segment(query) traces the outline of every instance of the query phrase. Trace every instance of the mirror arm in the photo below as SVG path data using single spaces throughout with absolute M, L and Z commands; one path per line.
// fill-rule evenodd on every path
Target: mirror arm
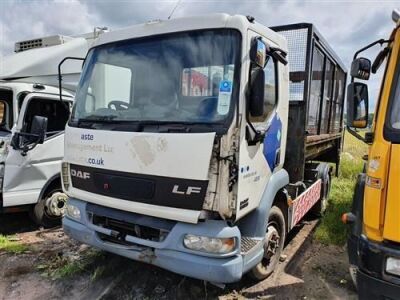
M 28 154 L 26 153 L 34 149 L 38 144 L 36 141 L 35 144 L 34 142 L 31 146 L 27 145 L 25 145 L 20 149 L 22 150 L 21 153 L 22 156 L 26 156 Z
M 61 102 L 64 102 L 62 98 L 62 82 L 61 67 L 65 61 L 70 60 L 76 60 L 85 61 L 85 58 L 77 57 L 65 57 L 65 58 L 61 60 L 61 61 L 58 65 L 58 81 L 59 93 L 59 97 Z
M 287 52 L 279 48 L 275 47 L 269 47 L 269 53 L 267 53 L 273 57 L 273 58 L 281 63 L 286 66 L 288 64 L 288 60 L 286 59 L 287 55 Z
M 380 39 L 362 48 L 355 52 L 354 57 L 353 55 L 353 60 L 355 60 L 360 53 L 378 44 L 382 46 L 385 43 L 389 43 L 393 41 L 392 39 L 387 40 L 383 39 Z
M 365 143 L 369 143 L 369 141 L 367 140 L 356 131 L 351 128 L 350 126 L 346 126 L 347 129 L 349 133 L 358 139 L 364 142 Z
M 10 144 L 13 148 L 15 150 L 21 150 L 21 154 L 22 156 L 26 156 L 27 152 L 28 152 L 35 148 L 39 143 L 37 142 L 33 143 L 30 147 L 29 144 L 19 145 L 14 142 L 14 139 L 11 139 L 11 144 Z M 38 135 L 34 134 L 27 133 L 23 132 L 20 132 L 15 134 L 17 134 L 20 136 L 36 137 L 40 137 Z

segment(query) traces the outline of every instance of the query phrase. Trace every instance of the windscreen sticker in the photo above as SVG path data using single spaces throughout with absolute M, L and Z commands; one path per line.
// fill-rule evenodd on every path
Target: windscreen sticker
M 218 102 L 217 111 L 219 115 L 225 115 L 229 112 L 231 95 L 232 93 L 232 81 L 224 80 L 223 79 L 220 83 L 219 88 Z

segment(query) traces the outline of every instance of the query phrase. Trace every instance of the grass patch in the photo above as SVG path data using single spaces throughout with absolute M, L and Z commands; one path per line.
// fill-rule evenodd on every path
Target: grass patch
M 20 242 L 13 240 L 16 237 L 10 236 L 0 235 L 0 251 L 4 251 L 10 253 L 18 254 L 28 250 L 28 247 L 25 245 L 20 243 Z
M 73 258 L 64 256 L 56 256 L 47 264 L 37 266 L 37 269 L 42 271 L 42 275 L 45 277 L 49 277 L 54 280 L 67 278 L 84 273 L 92 274 L 91 276 L 93 280 L 94 280 L 102 276 L 99 267 L 96 266 L 105 258 L 104 252 L 91 249 L 77 257 Z
M 367 153 L 368 148 L 365 144 L 346 132 L 345 136 L 343 154 L 342 152 L 339 174 L 339 178 L 333 178 L 329 201 L 326 212 L 321 221 L 321 223 L 316 230 L 315 235 L 316 239 L 325 244 L 344 245 L 347 239 L 348 233 L 348 227 L 341 222 L 341 217 L 343 213 L 350 211 L 351 207 L 354 188 L 358 174 L 362 171 L 364 162 L 361 157 Z

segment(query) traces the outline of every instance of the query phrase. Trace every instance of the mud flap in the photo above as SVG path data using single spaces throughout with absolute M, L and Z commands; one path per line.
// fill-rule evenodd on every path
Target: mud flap
M 350 225 L 350 235 L 347 242 L 349 261 L 351 265 L 357 266 L 359 265 L 358 260 L 358 249 L 359 239 L 362 232 L 363 216 L 363 205 L 364 193 L 366 174 L 361 172 L 358 176 L 357 181 L 354 192 L 351 212 L 355 217 L 355 221 Z

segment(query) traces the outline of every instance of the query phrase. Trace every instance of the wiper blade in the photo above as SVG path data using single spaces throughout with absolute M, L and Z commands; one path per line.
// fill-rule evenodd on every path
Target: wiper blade
M 104 116 L 98 115 L 90 115 L 84 118 L 78 119 L 78 123 L 80 121 L 111 121 L 118 117 L 119 116 L 113 115 L 102 115 Z

